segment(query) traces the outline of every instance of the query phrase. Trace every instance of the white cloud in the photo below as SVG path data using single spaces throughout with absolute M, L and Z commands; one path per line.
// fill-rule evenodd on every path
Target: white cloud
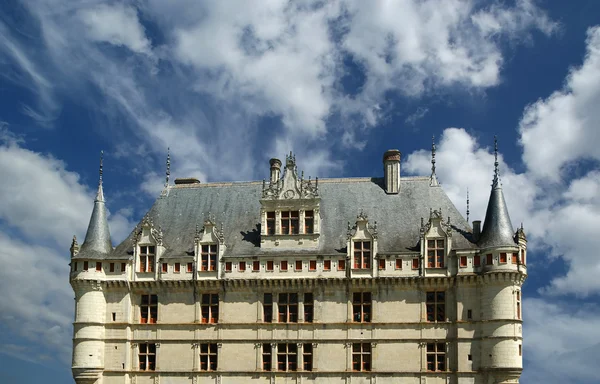
M 520 123 L 521 142 L 524 150 L 523 159 L 531 175 L 537 178 L 557 182 L 566 177 L 565 172 L 573 162 L 583 159 L 591 159 L 600 160 L 600 131 L 596 125 L 600 118 L 600 113 L 597 107 L 600 102 L 600 27 L 588 29 L 587 40 L 587 51 L 583 64 L 579 67 L 571 69 L 562 89 L 554 92 L 547 99 L 541 99 L 527 107 Z
M 151 54 L 151 45 L 145 34 L 144 28 L 139 22 L 136 10 L 133 8 L 119 4 L 110 5 L 100 4 L 92 8 L 80 10 L 78 14 L 81 20 L 87 27 L 86 31 L 90 40 L 100 42 L 105 42 L 119 46 L 124 46 L 131 49 L 133 52 Z
M 64 364 L 70 360 L 71 323 L 73 318 L 73 294 L 69 284 L 69 245 L 74 232 L 82 241 L 91 214 L 94 192 L 82 184 L 77 174 L 67 170 L 64 162 L 50 156 L 34 152 L 22 147 L 22 143 L 4 128 L 1 132 L 0 167 L 4 182 L 0 184 L 0 246 L 0 291 L 6 293 L 0 296 L 0 321 L 17 334 L 51 349 Z M 109 225 L 112 231 L 113 241 L 121 241 L 135 225 L 130 221 L 131 213 L 128 209 L 122 209 L 109 217 Z M 29 350 L 30 357 L 38 359 L 42 349 Z M 16 356 L 18 351 L 11 351 Z

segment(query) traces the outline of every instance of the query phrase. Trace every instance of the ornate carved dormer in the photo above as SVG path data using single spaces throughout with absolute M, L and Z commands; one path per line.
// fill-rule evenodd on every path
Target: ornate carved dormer
M 320 200 L 318 189 L 318 178 L 313 181 L 310 177 L 306 180 L 303 172 L 298 176 L 295 156 L 290 152 L 286 159 L 283 177 L 279 177 L 279 169 L 282 162 L 277 159 L 270 159 L 271 172 L 269 184 L 263 181 L 261 204 L 261 247 L 268 248 L 272 247 L 289 248 L 312 248 L 317 246 L 320 232 L 320 218 L 319 214 Z
M 146 215 L 137 229 L 134 238 L 134 271 L 138 273 L 151 275 L 155 277 L 157 272 L 158 260 L 164 250 L 163 237 L 163 233 L 161 228 L 154 225 L 153 221 Z
M 430 216 L 426 224 L 421 217 L 420 239 L 421 247 L 421 253 L 423 256 L 425 269 L 438 269 L 447 268 L 448 260 L 448 256 L 452 247 L 452 228 L 449 216 L 446 222 L 444 221 L 441 209 L 435 210 L 430 209 Z
M 74 234 L 72 241 L 72 243 L 70 249 L 71 257 L 72 257 L 76 256 L 79 252 L 80 247 L 79 246 L 76 236 Z
M 201 272 L 215 272 L 216 277 L 221 269 L 220 263 L 221 259 L 226 247 L 224 241 L 224 233 L 223 222 L 218 228 L 217 223 L 214 215 L 210 211 L 204 220 L 203 225 L 200 229 L 196 228 L 194 239 L 194 246 L 197 270 Z
M 366 274 L 373 275 L 376 267 L 374 261 L 375 256 L 377 252 L 377 244 L 378 234 L 376 221 L 372 224 L 369 223 L 368 216 L 362 211 L 357 215 L 355 223 L 352 227 L 348 221 L 347 244 L 347 259 L 349 260 L 351 268 L 351 275 L 356 274 L 362 276 Z

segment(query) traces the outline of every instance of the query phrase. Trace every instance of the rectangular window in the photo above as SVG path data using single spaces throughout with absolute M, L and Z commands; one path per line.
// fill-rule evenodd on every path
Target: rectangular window
M 488 265 L 492 265 L 493 263 L 493 255 L 491 254 L 487 254 L 486 257 L 486 264 Z
M 275 212 L 267 212 L 267 217 L 266 221 L 267 225 L 267 234 L 270 235 L 274 235 L 275 233 Z
M 514 265 L 518 264 L 518 254 L 516 253 L 512 253 L 512 257 L 511 261 Z
M 174 266 L 174 272 L 176 273 L 180 273 L 180 263 L 175 263 Z
M 384 259 L 379 259 L 378 266 L 379 270 L 385 270 L 386 268 L 386 260 Z
M 315 260 L 310 260 L 309 263 L 309 270 L 311 271 L 315 271 L 317 267 L 317 261 Z
M 446 359 L 445 347 L 445 343 L 427 343 L 427 371 L 445 371 L 446 369 L 445 359 Z
M 274 269 L 274 262 L 272 260 L 268 260 L 270 261 L 267 261 L 266 265 L 267 265 L 266 269 L 268 270 L 266 271 L 273 271 Z
M 166 263 L 162 263 L 162 271 L 163 273 L 167 273 L 168 271 L 168 264 Z
M 153 343 L 139 343 L 139 370 L 144 371 L 155 371 L 156 355 L 156 345 Z
M 523 250 L 519 252 L 521 252 L 521 264 L 526 265 L 526 251 Z
M 323 265 L 323 270 L 326 271 L 330 271 L 331 269 L 331 260 L 324 260 Z
M 84 261 L 84 265 L 83 269 L 84 271 L 88 271 L 88 261 Z
M 312 323 L 314 318 L 314 301 L 313 294 L 311 293 L 304 293 L 304 321 L 307 322 Z
M 260 271 L 260 261 L 253 261 L 253 263 L 252 267 L 253 271 Z
M 200 344 L 200 371 L 213 371 L 217 370 L 218 348 L 216 343 L 204 344 Z
M 352 346 L 352 365 L 353 371 L 371 371 L 371 343 L 354 343 Z
M 371 252 L 371 241 L 354 241 L 354 269 L 366 269 L 370 268 Z
M 338 262 L 338 270 L 340 271 L 344 271 L 346 269 L 345 264 L 345 259 L 340 259 Z
M 101 271 L 102 269 L 102 262 L 96 262 L 96 271 Z
M 517 319 L 521 320 L 521 298 L 520 291 L 516 291 L 516 315 Z
M 147 323 L 153 324 L 157 322 L 158 302 L 157 295 L 141 295 L 140 315 L 141 313 L 140 323 L 146 324 Z
M 263 305 L 263 321 L 267 323 L 271 323 L 273 320 L 273 301 L 272 294 L 270 293 L 266 293 L 264 294 Z
M 307 210 L 309 211 L 305 211 L 305 234 L 310 234 L 314 233 L 314 211 L 312 210 Z
M 78 263 L 75 261 L 73 264 L 73 271 L 77 271 L 78 267 Z
M 371 322 L 371 305 L 372 307 L 371 292 L 353 292 L 353 322 Z
M 414 270 L 419 269 L 419 259 L 417 258 L 413 258 L 412 263 L 412 269 Z
M 467 311 L 467 319 L 470 320 L 472 319 L 472 311 L 473 310 L 469 309 Z
M 246 269 L 246 262 L 244 261 L 240 261 L 238 267 L 239 271 L 245 271 Z
M 432 240 L 427 240 L 427 268 L 443 268 L 444 266 L 445 240 L 441 239 L 436 239 Z
M 467 257 L 465 256 L 461 256 L 460 259 L 460 267 L 466 267 L 467 265 Z
M 295 270 L 297 271 L 301 271 L 302 269 L 302 262 L 301 260 L 297 260 L 295 263 Z
M 193 271 L 193 264 L 192 262 L 188 262 L 187 265 L 187 272 L 190 273 Z
M 121 263 L 121 271 L 124 272 L 126 271 L 126 263 Z
M 154 272 L 154 268 L 155 246 L 140 246 L 140 267 L 139 272 Z
M 476 255 L 475 257 L 474 255 L 474 259 L 473 264 L 475 267 L 479 267 L 481 264 L 481 259 L 480 255 Z
M 519 356 L 522 356 L 522 345 L 520 344 L 518 348 L 519 350 Z
M 299 234 L 299 211 L 281 211 L 281 234 L 288 235 Z
M 218 323 L 219 313 L 219 298 L 218 294 L 201 294 L 201 307 L 202 323 Z
M 212 271 L 216 270 L 217 252 L 217 244 L 205 244 L 201 246 L 201 271 Z
M 231 272 L 232 270 L 232 262 L 226 262 L 225 265 L 225 271 L 227 272 Z
M 401 270 L 402 268 L 402 259 L 396 259 L 395 262 L 395 269 L 397 270 Z
M 265 343 L 263 343 L 262 348 L 262 353 L 263 371 L 270 371 L 272 370 L 271 365 L 272 353 L 272 349 L 271 344 Z
M 427 322 L 442 322 L 446 321 L 445 312 L 445 291 L 432 291 L 426 293 L 426 302 Z
M 311 343 L 307 343 L 303 344 L 303 370 L 306 371 L 312 371 L 313 363 L 313 347 Z
M 279 306 L 279 314 L 278 321 L 281 323 L 294 323 L 298 322 L 298 293 L 279 293 L 278 308 Z
M 285 344 L 286 343 L 281 343 L 277 345 L 277 362 L 279 371 L 297 371 L 297 344 L 293 343 Z
M 287 271 L 288 269 L 288 262 L 284 260 L 280 262 L 280 270 L 283 271 Z
M 110 263 L 109 264 L 109 272 L 114 272 L 115 270 L 115 264 L 116 263 L 112 262 Z
M 505 253 L 500 253 L 499 259 L 499 263 L 502 264 L 506 264 L 507 262 L 507 254 Z

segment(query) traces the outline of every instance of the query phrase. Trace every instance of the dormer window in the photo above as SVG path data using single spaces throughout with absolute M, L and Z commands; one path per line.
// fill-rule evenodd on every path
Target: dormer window
M 270 235 L 274 235 L 275 233 L 275 212 L 267 212 L 267 220 L 266 218 L 267 226 L 267 234 Z
M 217 244 L 202 244 L 201 247 L 201 271 L 213 271 L 216 269 L 217 257 Z
M 428 239 L 427 242 L 427 264 L 428 268 L 444 268 L 444 263 L 445 243 L 444 239 Z
M 281 234 L 288 235 L 294 235 L 299 234 L 299 211 L 281 211 Z
M 305 232 L 303 233 L 310 234 L 314 233 L 314 211 L 312 210 L 307 210 L 309 211 L 305 211 Z
M 371 256 L 371 241 L 354 241 L 354 269 L 368 269 L 372 266 L 370 264 Z
M 156 246 L 140 246 L 139 261 L 140 259 L 140 272 L 153 272 L 154 262 L 155 258 L 155 254 Z

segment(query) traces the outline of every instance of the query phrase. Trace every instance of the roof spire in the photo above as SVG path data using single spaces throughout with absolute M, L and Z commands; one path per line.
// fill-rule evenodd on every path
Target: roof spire
M 466 220 L 468 224 L 469 222 L 469 217 L 470 213 L 469 206 L 469 191 L 467 187 L 467 191 L 466 210 Z
M 99 173 L 99 177 L 98 188 L 96 196 L 95 201 L 99 201 L 104 202 L 103 185 L 103 150 L 101 150 L 100 155 Z
M 98 188 L 92 213 L 84 241 L 80 248 L 80 254 L 87 254 L 91 257 L 95 257 L 101 254 L 109 254 L 112 250 L 112 246 L 108 224 L 103 189 L 103 150 L 100 154 L 99 179 Z
M 499 247 L 506 246 L 515 246 L 515 242 L 513 236 L 513 229 L 504 197 L 501 184 L 499 180 L 497 136 L 494 136 L 494 154 L 495 158 L 494 167 L 494 177 L 490 196 L 488 204 L 483 228 L 478 243 L 481 248 Z
M 436 173 L 436 166 L 435 153 L 436 149 L 435 144 L 435 137 L 433 134 L 432 137 L 431 158 L 431 160 L 432 165 L 431 170 L 432 170 L 430 178 L 430 186 L 438 186 L 439 184 L 437 180 Z
M 495 160 L 494 165 L 494 177 L 492 186 L 493 188 L 497 188 L 498 187 L 500 183 L 499 177 L 499 173 L 498 152 L 498 146 L 497 137 L 495 134 L 494 139 L 494 156 Z
M 170 148 L 168 147 L 167 151 L 166 170 L 166 178 L 165 187 L 168 187 L 169 183 L 170 173 Z

